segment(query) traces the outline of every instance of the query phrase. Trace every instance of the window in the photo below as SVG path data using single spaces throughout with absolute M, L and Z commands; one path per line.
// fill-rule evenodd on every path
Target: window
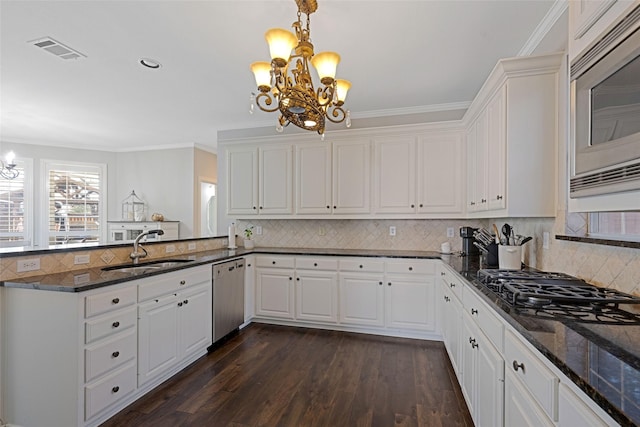
M 640 211 L 626 211 L 624 212 L 598 212 L 589 214 L 589 236 L 599 238 L 615 240 L 623 240 L 640 241 Z
M 31 181 L 31 161 L 27 159 L 16 160 L 16 168 L 19 172 L 18 177 L 11 180 L 5 179 L 0 177 L 0 248 L 5 247 L 30 246 L 32 238 L 33 228 L 31 209 L 31 201 L 33 197 Z
M 104 225 L 103 212 L 106 205 L 104 187 L 105 166 L 92 164 L 65 164 L 45 162 L 45 168 L 47 202 L 44 207 L 46 211 L 46 240 L 50 246 L 71 243 L 97 242 L 101 240 Z

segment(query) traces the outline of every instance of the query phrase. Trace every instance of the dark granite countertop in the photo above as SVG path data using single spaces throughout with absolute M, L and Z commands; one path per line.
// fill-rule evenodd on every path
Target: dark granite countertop
M 476 279 L 477 271 L 481 268 L 478 257 L 443 256 L 442 259 L 446 262 L 469 282 L 478 295 L 492 306 L 502 317 L 615 420 L 623 426 L 635 426 L 640 424 L 640 324 L 626 325 L 594 324 L 538 318 L 531 314 L 529 310 L 512 307 Z M 620 305 L 624 309 L 634 309 Z
M 198 253 L 187 256 L 172 256 L 171 259 L 189 259 L 193 261 L 178 266 L 141 274 L 122 273 L 94 268 L 6 281 L 2 286 L 57 291 L 80 292 L 204 264 L 216 263 L 250 254 L 261 254 L 372 257 L 429 259 L 442 259 L 468 281 L 472 289 L 551 362 L 618 422 L 623 426 L 635 426 L 640 424 L 640 325 L 614 325 L 584 324 L 533 317 L 524 312 L 505 303 L 493 292 L 476 280 L 477 270 L 481 268 L 478 257 L 462 257 L 455 255 L 442 255 L 436 252 L 418 251 L 276 248 L 256 248 L 248 251 L 240 248 L 236 250 L 223 249 Z

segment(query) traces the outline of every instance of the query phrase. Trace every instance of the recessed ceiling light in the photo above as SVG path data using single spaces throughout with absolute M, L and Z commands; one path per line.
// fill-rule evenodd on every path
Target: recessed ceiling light
M 146 58 L 141 58 L 139 62 L 140 62 L 140 64 L 148 68 L 155 69 L 161 68 L 161 64 L 157 61 L 152 59 Z

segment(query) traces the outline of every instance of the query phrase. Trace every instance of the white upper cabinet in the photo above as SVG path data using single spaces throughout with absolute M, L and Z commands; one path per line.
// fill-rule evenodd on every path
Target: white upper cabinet
M 370 210 L 370 167 L 371 161 L 370 157 L 371 145 L 369 139 L 350 139 L 350 140 L 333 141 L 333 212 L 337 214 L 368 214 Z
M 275 145 L 277 146 L 259 147 L 259 205 L 258 209 L 260 214 L 291 214 L 293 206 L 292 192 L 293 176 L 292 147 L 289 145 Z
M 458 131 L 438 132 L 418 135 L 417 145 L 418 171 L 416 208 L 418 213 L 445 213 L 454 214 L 463 212 L 463 187 L 464 177 L 463 168 L 464 160 L 462 132 Z
M 408 135 L 406 136 L 394 136 L 374 139 L 374 213 L 415 213 L 416 195 L 415 191 L 416 177 L 416 136 Z
M 508 59 L 500 61 L 496 67 L 467 113 L 470 118 L 467 130 L 468 162 L 468 178 L 467 211 L 475 216 L 551 217 L 556 215 L 557 157 L 558 72 L 562 54 L 540 56 Z
M 228 147 L 227 152 L 227 178 L 228 182 L 227 195 L 227 214 L 232 215 L 283 214 L 291 214 L 293 210 L 293 162 L 292 145 L 287 145 Z
M 295 210 L 296 214 L 329 214 L 332 212 L 331 145 L 323 142 L 322 143 L 296 144 L 295 149 L 295 181 L 296 187 Z
M 256 147 L 242 147 L 240 148 L 229 148 L 227 152 L 227 181 L 228 185 L 227 198 L 227 211 L 229 215 L 257 214 L 258 198 L 258 152 Z

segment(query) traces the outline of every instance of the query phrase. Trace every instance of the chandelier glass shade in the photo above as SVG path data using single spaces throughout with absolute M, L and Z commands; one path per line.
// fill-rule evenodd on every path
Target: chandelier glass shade
M 19 171 L 16 167 L 14 161 L 15 155 L 11 150 L 6 156 L 6 162 L 0 160 L 0 176 L 8 180 L 16 179 L 19 175 Z
M 254 62 L 251 66 L 259 92 L 255 97 L 255 103 L 262 110 L 268 112 L 280 112 L 277 128 L 279 132 L 290 123 L 306 130 L 315 131 L 320 134 L 324 135 L 326 119 L 337 124 L 346 120 L 347 128 L 351 124 L 350 113 L 342 108 L 351 84 L 348 80 L 336 79 L 336 72 L 340 57 L 336 52 L 321 52 L 314 55 L 314 47 L 310 40 L 310 22 L 309 15 L 317 10 L 317 0 L 295 0 L 298 7 L 297 20 L 292 26 L 296 35 L 286 29 L 274 28 L 268 30 L 265 35 L 271 57 L 271 62 Z M 315 90 L 310 71 L 310 63 L 316 70 L 322 84 Z M 301 13 L 307 14 L 306 28 L 301 19 Z

